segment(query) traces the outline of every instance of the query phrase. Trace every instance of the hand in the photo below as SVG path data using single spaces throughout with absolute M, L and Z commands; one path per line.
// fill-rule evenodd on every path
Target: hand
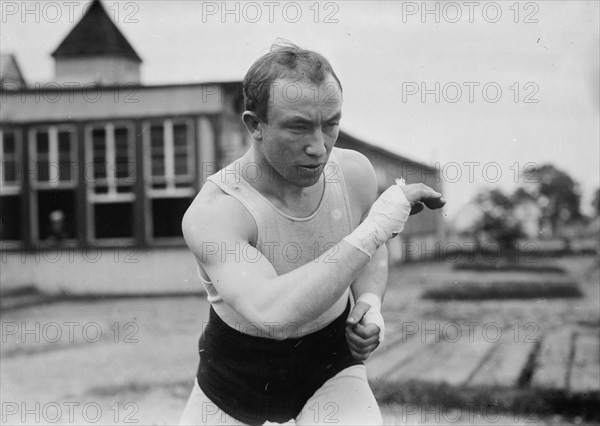
M 413 184 L 401 186 L 401 188 L 410 204 L 411 204 L 411 210 L 410 215 L 416 214 L 423 210 L 425 205 L 430 209 L 439 209 L 445 205 L 446 201 L 442 196 L 442 194 L 437 192 L 431 188 L 421 183 Z
M 346 331 L 346 337 L 349 345 L 350 351 L 355 358 L 363 361 L 367 359 L 372 352 L 379 346 L 379 333 L 380 329 L 377 325 L 370 323 L 365 325 L 361 324 L 361 320 L 370 308 L 370 305 L 364 302 L 357 302 L 348 317 Z
M 359 226 L 350 234 L 344 240 L 365 253 L 370 257 L 376 252 L 379 247 L 402 231 L 409 216 L 422 210 L 424 205 L 432 209 L 441 208 L 445 203 L 442 195 L 423 183 L 407 185 L 394 184 L 384 191 L 374 202 L 367 216 Z

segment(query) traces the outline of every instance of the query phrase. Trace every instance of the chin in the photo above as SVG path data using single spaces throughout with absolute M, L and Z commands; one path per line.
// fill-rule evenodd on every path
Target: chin
M 319 168 L 313 171 L 308 171 L 298 168 L 295 169 L 296 172 L 294 176 L 291 176 L 287 179 L 299 186 L 303 187 L 315 185 L 319 180 L 323 172 L 322 168 Z

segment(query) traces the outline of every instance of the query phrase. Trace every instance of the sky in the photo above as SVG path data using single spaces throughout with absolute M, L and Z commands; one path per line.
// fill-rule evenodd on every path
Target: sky
M 349 1 L 265 1 L 247 2 L 102 0 L 112 18 L 142 58 L 142 83 L 151 84 L 241 80 L 253 61 L 268 50 L 274 39 L 283 38 L 326 55 L 344 86 L 342 129 L 364 140 L 420 162 L 438 167 L 448 205 L 445 209 L 450 220 L 460 214 L 462 208 L 479 190 L 497 187 L 508 192 L 531 181 L 529 169 L 549 162 L 570 174 L 581 186 L 583 211 L 590 213 L 591 194 L 600 186 L 599 83 L 599 1 L 591 1 Z M 50 55 L 82 15 L 88 1 L 1 1 L 0 50 L 4 53 L 14 53 L 28 82 L 52 82 L 54 69 Z

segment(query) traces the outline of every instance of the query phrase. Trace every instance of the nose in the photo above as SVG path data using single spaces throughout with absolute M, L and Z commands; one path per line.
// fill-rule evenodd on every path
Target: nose
M 315 134 L 306 148 L 306 154 L 313 157 L 322 157 L 326 155 L 325 139 L 321 130 L 316 130 Z

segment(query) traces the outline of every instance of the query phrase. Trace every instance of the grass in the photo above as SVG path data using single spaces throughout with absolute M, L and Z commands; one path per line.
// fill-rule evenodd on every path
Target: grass
M 482 262 L 465 263 L 458 263 L 454 265 L 454 270 L 481 271 L 508 272 L 528 272 L 551 273 L 558 273 L 565 274 L 564 268 L 552 265 L 531 263 L 530 264 L 522 263 L 516 263 L 506 262 L 502 263 Z
M 544 282 L 526 281 L 490 281 L 486 282 L 470 281 L 449 283 L 443 286 L 432 288 L 427 290 L 423 293 L 422 298 L 439 301 L 454 300 L 494 300 L 517 299 L 560 298 L 577 298 L 583 295 L 576 282 L 566 280 L 557 282 L 555 281 Z
M 459 388 L 443 384 L 428 383 L 415 381 L 407 381 L 403 383 L 388 383 L 372 384 L 373 391 L 380 404 L 409 404 L 423 409 L 434 408 L 439 411 L 445 408 L 453 408 L 466 410 L 476 414 L 493 415 L 497 413 L 509 414 L 514 417 L 518 416 L 525 421 L 533 413 L 541 417 L 561 416 L 567 418 L 580 417 L 583 421 L 600 421 L 600 409 L 597 403 L 600 397 L 597 391 L 590 394 L 570 394 L 565 391 L 537 389 L 533 392 L 529 388 L 517 389 L 487 388 Z

